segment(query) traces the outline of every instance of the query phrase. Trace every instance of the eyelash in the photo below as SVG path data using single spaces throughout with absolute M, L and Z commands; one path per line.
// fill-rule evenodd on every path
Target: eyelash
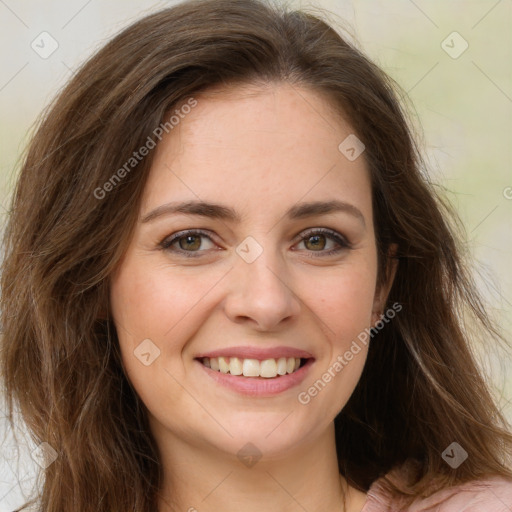
M 348 250 L 352 249 L 352 244 L 344 237 L 335 231 L 324 228 L 314 228 L 304 232 L 302 238 L 296 243 L 300 243 L 315 235 L 322 234 L 327 235 L 337 243 L 340 247 L 326 251 L 309 251 L 312 253 L 319 252 L 319 255 L 315 255 L 312 257 L 324 257 L 334 255 L 344 250 Z M 181 249 L 171 249 L 171 246 L 176 242 L 185 237 L 193 235 L 199 235 L 204 236 L 213 242 L 212 238 L 205 231 L 197 229 L 192 229 L 179 232 L 173 235 L 169 238 L 164 239 L 160 244 L 161 249 L 183 255 L 186 257 L 194 258 L 201 257 L 200 253 L 206 251 L 185 251 Z

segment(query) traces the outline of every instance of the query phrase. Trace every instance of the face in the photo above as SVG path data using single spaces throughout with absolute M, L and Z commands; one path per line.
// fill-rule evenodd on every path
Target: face
M 352 350 L 354 340 L 377 320 L 376 313 L 383 308 L 384 292 L 376 290 L 377 260 L 369 174 L 363 156 L 350 160 L 337 148 L 353 131 L 320 94 L 283 83 L 257 87 L 213 90 L 195 97 L 197 102 L 158 145 L 140 208 L 140 218 L 126 253 L 111 279 L 111 306 L 126 373 L 149 412 L 154 438 L 187 443 L 226 454 L 235 454 L 249 441 L 264 455 L 278 456 L 313 441 L 324 434 L 353 392 L 365 363 L 367 345 L 359 342 L 359 351 Z

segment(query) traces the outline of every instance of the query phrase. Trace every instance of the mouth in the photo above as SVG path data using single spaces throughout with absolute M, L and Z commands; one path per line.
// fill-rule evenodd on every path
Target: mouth
M 269 379 L 278 378 L 295 373 L 301 368 L 305 366 L 310 358 L 287 357 L 269 358 L 262 360 L 251 358 L 245 358 L 221 356 L 219 357 L 208 357 L 196 358 L 200 363 L 207 368 L 220 373 L 251 378 L 258 378 Z
M 205 385 L 209 387 L 212 380 L 215 384 L 238 394 L 256 398 L 267 398 L 275 396 L 298 387 L 304 380 L 312 368 L 315 358 L 305 352 L 292 349 L 284 350 L 273 350 L 277 357 L 269 357 L 273 354 L 256 350 L 252 351 L 245 349 L 236 355 L 230 354 L 225 350 L 223 355 L 214 354 L 204 355 L 195 358 L 196 365 L 209 380 Z M 309 356 L 307 357 L 294 357 L 296 356 Z

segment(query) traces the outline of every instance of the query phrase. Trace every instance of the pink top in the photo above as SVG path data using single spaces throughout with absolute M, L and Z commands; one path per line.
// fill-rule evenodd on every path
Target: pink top
M 377 479 L 370 487 L 367 493 L 367 500 L 361 512 L 512 512 L 512 481 L 497 477 L 491 477 L 483 480 L 477 480 L 439 491 L 427 498 L 416 500 L 408 509 L 401 506 L 400 500 L 389 496 L 383 487 L 383 478 Z M 398 468 L 389 472 L 387 476 L 392 475 L 397 478 L 402 470 Z

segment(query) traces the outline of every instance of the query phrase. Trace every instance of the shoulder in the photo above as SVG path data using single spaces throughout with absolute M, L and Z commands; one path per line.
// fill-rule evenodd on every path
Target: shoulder
M 512 481 L 499 477 L 491 477 L 484 479 L 472 481 L 439 491 L 426 498 L 416 500 L 409 507 L 405 507 L 402 501 L 391 496 L 386 489 L 383 477 L 374 482 L 367 493 L 367 501 L 361 512 L 485 512 L 512 512 Z M 397 474 L 394 470 L 393 474 L 396 478 Z
M 428 498 L 421 500 L 411 506 L 409 512 L 512 512 L 512 482 L 499 477 L 485 479 L 472 481 L 452 488 L 440 491 L 436 493 Z

